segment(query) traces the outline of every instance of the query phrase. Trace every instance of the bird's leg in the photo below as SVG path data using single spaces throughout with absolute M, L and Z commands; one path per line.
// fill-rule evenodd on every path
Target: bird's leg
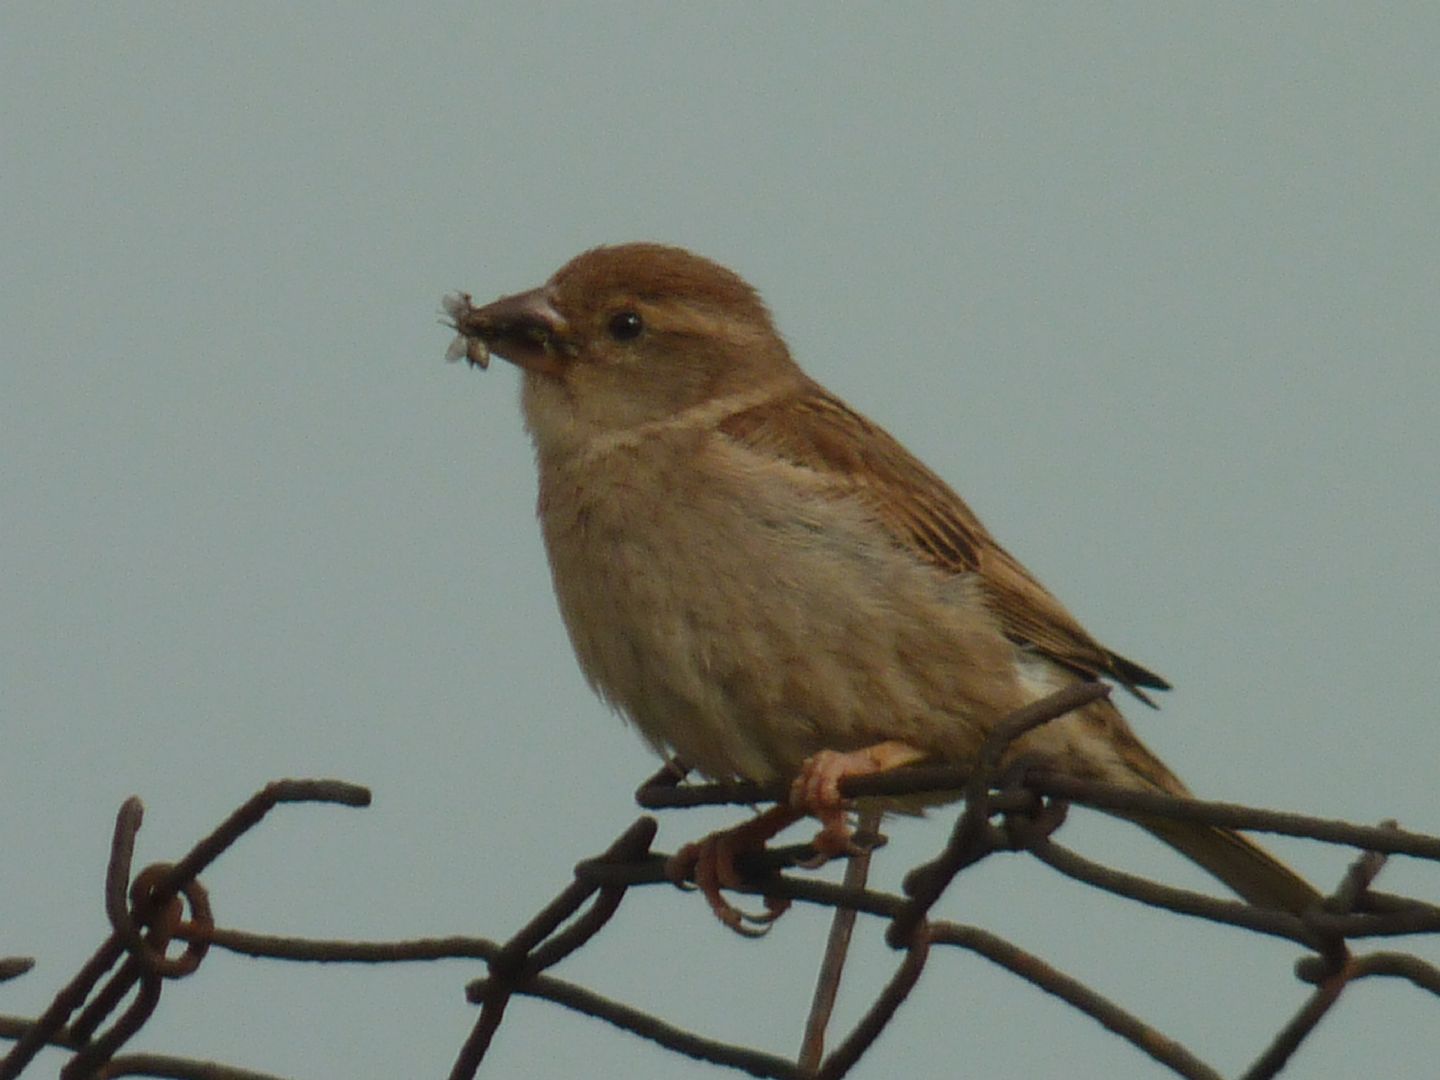
M 731 904 L 721 894 L 721 888 L 741 889 L 746 882 L 736 866 L 737 857 L 747 852 L 763 851 L 768 840 L 803 816 L 804 812 L 783 804 L 772 808 L 737 826 L 712 833 L 700 841 L 684 845 L 666 862 L 665 873 L 672 882 L 681 887 L 690 877 L 706 898 L 717 918 L 729 928 L 745 936 L 759 936 L 789 907 L 789 900 L 765 896 L 766 913 L 757 915 L 742 911 Z
M 846 818 L 847 804 L 839 790 L 840 781 L 849 777 L 869 775 L 917 762 L 928 755 L 907 743 L 890 740 L 849 752 L 823 750 L 805 760 L 791 787 L 788 808 L 799 815 L 810 814 L 820 820 L 822 827 L 811 842 L 817 855 L 810 865 L 818 866 L 838 855 L 859 853 Z
M 691 879 L 706 898 L 717 918 L 729 928 L 745 936 L 758 936 L 789 907 L 789 900 L 765 896 L 766 913 L 757 915 L 739 910 L 722 896 L 721 889 L 741 889 L 746 883 L 735 862 L 744 853 L 763 851 L 768 840 L 804 816 L 815 816 L 823 825 L 812 842 L 817 857 L 805 866 L 820 866 L 835 856 L 861 853 L 846 819 L 847 803 L 839 791 L 839 782 L 848 777 L 868 775 L 920 761 L 928 755 L 901 741 L 885 741 L 850 753 L 824 750 L 805 760 L 791 787 L 787 803 L 772 808 L 735 827 L 712 833 L 702 840 L 684 845 L 666 862 L 665 875 L 679 887 Z

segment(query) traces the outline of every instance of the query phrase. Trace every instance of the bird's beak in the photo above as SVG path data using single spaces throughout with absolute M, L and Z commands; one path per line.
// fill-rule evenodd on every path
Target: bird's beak
M 484 366 L 487 353 L 494 353 L 530 372 L 558 377 L 563 371 L 569 350 L 565 340 L 569 327 L 552 303 L 547 286 L 529 291 L 501 298 L 482 308 L 471 307 L 469 295 L 460 294 L 446 299 L 445 309 L 459 335 L 456 344 L 464 340 L 466 348 L 459 353 Z

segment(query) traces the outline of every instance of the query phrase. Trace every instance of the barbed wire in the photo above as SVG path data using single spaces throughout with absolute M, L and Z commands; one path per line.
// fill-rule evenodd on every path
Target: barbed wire
M 535 997 L 601 1020 L 690 1058 L 778 1080 L 839 1080 L 859 1062 L 911 993 L 938 946 L 970 951 L 1079 1010 L 1185 1080 L 1221 1080 L 1215 1068 L 1123 1007 L 1011 942 L 983 928 L 929 917 L 933 906 L 958 874 L 997 852 L 1026 851 L 1064 876 L 1150 906 L 1291 941 L 1310 951 L 1294 969 L 1314 989 L 1239 1079 L 1268 1080 L 1279 1075 L 1299 1046 L 1352 983 L 1366 978 L 1400 979 L 1440 998 L 1440 969 L 1413 954 L 1383 950 L 1354 955 L 1349 944 L 1362 939 L 1440 933 L 1440 906 L 1371 888 L 1392 853 L 1440 862 L 1440 838 L 1399 829 L 1393 821 L 1369 827 L 1293 813 L 1135 791 L 1048 772 L 1037 762 L 1001 764 L 1014 739 L 1106 692 L 1094 683 L 1075 686 L 1018 711 L 996 728 L 973 767 L 912 767 L 841 782 L 846 798 L 947 793 L 965 800 L 942 852 L 906 875 L 900 895 L 867 888 L 868 854 L 853 856 L 840 884 L 785 873 L 815 855 L 807 844 L 740 855 L 741 892 L 831 908 L 834 920 L 798 1059 L 716 1040 L 547 973 L 609 925 L 630 888 L 669 883 L 666 853 L 651 850 L 658 822 L 642 815 L 603 852 L 575 866 L 570 884 L 506 941 L 460 936 L 390 941 L 348 941 L 274 936 L 216 927 L 199 874 L 282 802 L 368 806 L 367 789 L 338 780 L 281 780 L 265 786 L 176 863 L 156 863 L 131 876 L 131 860 L 143 812 L 138 798 L 126 800 L 117 816 L 104 888 L 111 933 L 38 1018 L 0 1016 L 0 1036 L 15 1043 L 0 1063 L 0 1080 L 15 1080 L 45 1046 L 70 1050 L 61 1080 L 127 1076 L 169 1077 L 178 1080 L 284 1080 L 234 1066 L 150 1053 L 119 1053 L 156 1010 L 164 986 L 195 972 L 213 949 L 294 962 L 397 963 L 466 958 L 484 961 L 489 973 L 464 989 L 480 1012 L 450 1071 L 451 1080 L 475 1077 L 514 996 Z M 1181 889 L 1096 863 L 1055 842 L 1071 804 L 1300 837 L 1356 848 L 1360 853 L 1325 901 L 1298 916 Z M 885 941 L 901 955 L 894 972 L 850 1032 L 825 1054 L 826 1031 L 857 914 L 885 920 Z M 774 802 L 786 798 L 785 784 L 684 784 L 684 769 L 668 765 L 641 785 L 635 798 L 646 809 Z M 0 958 L 0 983 L 25 975 L 33 964 L 27 958 Z M 856 836 L 874 835 L 879 816 L 870 811 Z

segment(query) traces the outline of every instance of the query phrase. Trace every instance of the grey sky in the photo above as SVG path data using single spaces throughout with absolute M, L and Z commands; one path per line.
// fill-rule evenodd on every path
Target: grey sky
M 595 243 L 654 238 L 691 247 L 736 269 L 763 291 L 802 365 L 934 466 L 1098 637 L 1174 681 L 1162 711 L 1128 710 L 1145 739 L 1203 795 L 1437 832 L 1440 485 L 1440 198 L 1440 9 L 1426 4 L 965 6 L 370 5 L 8 5 L 0 18 L 0 590 L 0 790 L 6 827 L 0 955 L 37 955 L 38 970 L 0 990 L 0 1012 L 34 1014 L 104 935 L 100 881 L 115 807 L 132 792 L 147 802 L 139 860 L 172 858 L 271 777 L 332 774 L 374 787 L 370 810 L 285 809 L 205 875 L 223 925 L 322 936 L 508 935 L 637 814 L 629 795 L 654 760 L 582 684 L 555 611 L 533 514 L 533 472 L 507 366 L 479 375 L 445 363 L 438 299 L 457 287 L 484 299 L 535 284 Z M 1290 948 L 1103 899 L 1015 857 L 965 875 L 942 914 L 996 930 L 1115 997 L 1229 1073 L 1239 1072 L 1303 999 Z M 215 955 L 189 984 L 172 987 L 136 1045 L 304 1077 L 444 1075 L 474 1016 L 460 989 L 482 969 L 457 963 L 392 970 L 294 968 Z M 655 889 L 631 896 L 617 924 L 559 973 L 693 1027 L 788 1054 L 796 1048 L 826 921 L 797 911 L 758 945 L 723 933 L 696 897 Z M 972 957 L 939 956 L 858 1075 L 1101 1078 L 1164 1075 L 1099 1027 Z M 1358 985 L 1301 1053 L 1295 1077 L 1429 1076 L 1440 1047 L 1435 1002 L 1404 986 Z M 715 1076 L 592 1021 L 522 1000 L 501 1029 L 488 1076 Z M 1136 830 L 1076 811 L 1064 837 L 1091 854 L 1201 888 L 1205 881 Z M 951 814 L 895 824 L 875 872 L 884 887 L 940 846 Z M 863 922 L 838 1024 L 847 1028 L 896 962 Z M 1323 887 L 1337 881 L 1347 854 L 1279 840 L 1271 846 Z M 664 816 L 663 849 L 738 818 L 733 811 Z M 1395 860 L 1382 884 L 1440 900 L 1440 871 Z

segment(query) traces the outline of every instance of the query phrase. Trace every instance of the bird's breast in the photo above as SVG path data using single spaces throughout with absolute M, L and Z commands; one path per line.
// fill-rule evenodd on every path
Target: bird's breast
M 673 431 L 652 439 L 612 443 L 601 453 L 550 455 L 541 450 L 539 510 L 559 605 L 581 667 L 598 692 L 631 719 L 658 749 L 672 751 L 708 775 L 762 780 L 792 774 L 804 758 L 823 748 L 847 749 L 893 738 L 906 738 L 947 758 L 968 755 L 982 734 L 973 718 L 1013 705 L 1013 652 L 969 581 L 941 575 L 895 544 L 857 502 L 825 494 L 796 472 L 743 452 L 721 437 Z

